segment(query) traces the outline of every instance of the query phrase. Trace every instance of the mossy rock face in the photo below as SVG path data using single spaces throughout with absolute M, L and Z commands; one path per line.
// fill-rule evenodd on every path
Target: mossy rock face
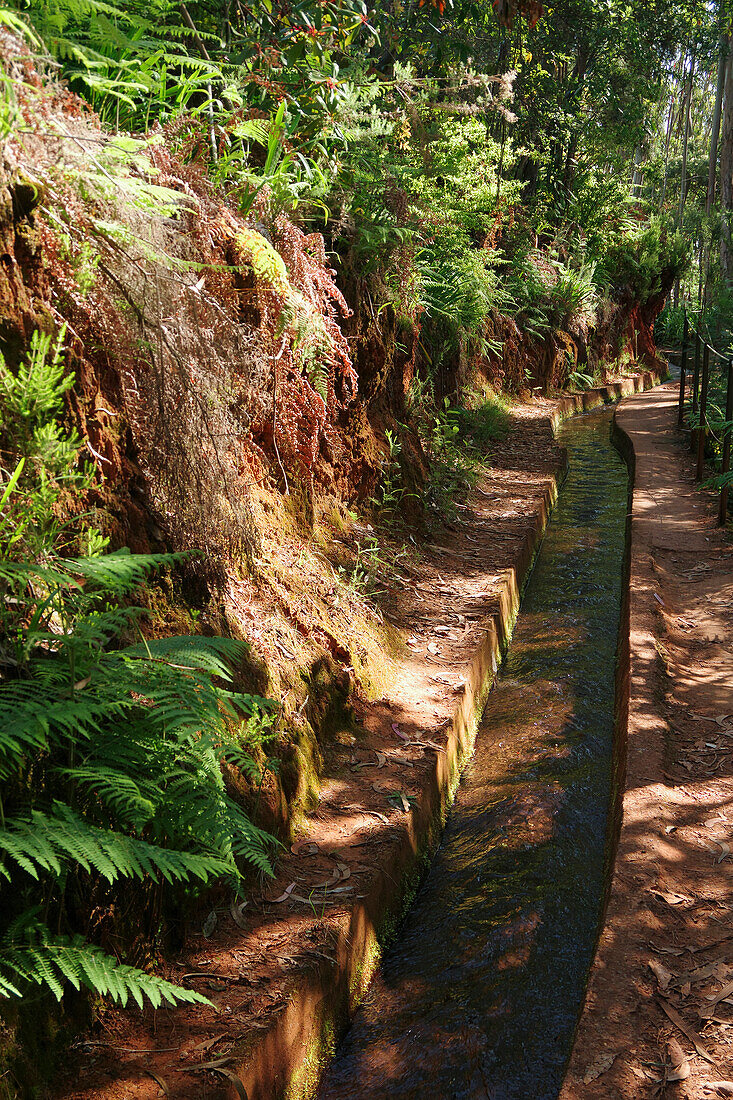
M 39 183 L 21 174 L 12 184 L 9 189 L 12 205 L 12 215 L 16 221 L 20 221 L 28 217 L 32 212 L 43 200 L 43 194 Z
M 350 728 L 353 723 L 353 711 L 348 701 L 351 688 L 351 681 L 348 673 L 336 666 L 329 656 L 323 655 L 314 662 L 308 672 L 302 674 L 308 689 L 308 699 L 305 710 L 306 717 L 315 734 L 320 746 L 325 746 L 339 729 Z

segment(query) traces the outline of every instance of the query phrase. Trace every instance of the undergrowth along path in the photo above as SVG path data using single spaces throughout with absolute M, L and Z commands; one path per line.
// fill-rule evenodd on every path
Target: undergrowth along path
M 629 717 L 627 771 L 622 797 L 623 815 L 607 914 L 592 972 L 586 1002 L 561 1100 L 621 1098 L 631 1100 L 667 1094 L 692 1099 L 733 1093 L 733 1012 L 728 1001 L 733 991 L 733 895 L 730 865 L 733 846 L 733 550 L 729 537 L 715 527 L 715 499 L 694 487 L 694 465 L 684 436 L 676 430 L 676 383 L 621 404 L 615 419 L 636 459 L 631 523 Z

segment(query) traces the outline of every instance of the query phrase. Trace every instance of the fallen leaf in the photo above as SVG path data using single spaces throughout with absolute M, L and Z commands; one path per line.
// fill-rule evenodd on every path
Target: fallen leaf
M 233 1056 L 229 1055 L 206 1062 L 200 1063 L 193 1067 L 197 1070 L 218 1070 L 232 1063 L 234 1060 Z
M 653 959 L 647 963 L 650 969 L 654 974 L 659 984 L 660 989 L 665 993 L 668 989 L 671 981 L 673 980 L 674 976 L 664 965 L 657 960 Z
M 673 892 L 667 892 L 655 889 L 651 889 L 649 892 L 663 900 L 668 904 L 672 906 L 679 905 L 686 903 L 692 903 L 693 899 L 685 895 L 678 894 Z
M 238 899 L 232 895 L 230 902 L 230 914 L 235 923 L 241 928 L 247 928 L 247 923 L 244 914 L 244 910 L 248 903 L 246 900 L 238 903 Z
M 203 936 L 207 939 L 211 937 L 217 924 L 217 915 L 216 910 L 211 910 L 203 924 L 202 931 Z
M 727 714 L 723 714 L 716 717 L 715 720 L 718 725 L 721 726 L 726 722 L 729 717 L 733 717 L 733 715 Z
M 708 1095 L 729 1096 L 733 1096 L 733 1081 L 714 1081 L 702 1082 L 702 1086 L 706 1091 Z
M 376 752 L 377 762 L 377 767 L 381 769 L 386 765 L 387 759 L 386 755 L 381 752 Z
M 217 1044 L 221 1040 L 228 1037 L 230 1032 L 224 1031 L 197 1044 L 191 1049 L 191 1053 L 200 1052 L 205 1052 Z
M 669 1082 L 675 1082 L 685 1080 L 689 1077 L 691 1072 L 689 1062 L 677 1039 L 671 1038 L 667 1043 L 667 1052 L 671 1065 L 671 1072 L 666 1072 L 666 1080 Z
M 228 1079 L 233 1085 L 237 1093 L 241 1100 L 248 1100 L 248 1095 L 244 1086 L 240 1078 L 234 1073 L 228 1069 L 221 1067 L 215 1067 L 213 1071 Z
M 717 1062 L 705 1047 L 698 1033 L 686 1023 L 673 1007 L 664 1000 L 658 997 L 657 1002 L 662 1010 L 676 1027 L 684 1034 L 693 1045 L 700 1056 L 712 1064 L 717 1066 Z
M 403 810 L 406 814 L 410 812 L 410 805 L 404 793 L 403 792 L 399 792 L 400 797 Z
M 149 1076 L 154 1079 L 166 1096 L 170 1096 L 170 1090 L 165 1080 L 153 1070 L 146 1068 L 144 1072 Z
M 583 1077 L 583 1083 L 587 1085 L 594 1081 L 609 1069 L 610 1069 L 617 1056 L 616 1052 L 608 1053 L 598 1056 L 588 1067 Z
M 719 982 L 724 982 L 729 978 L 731 971 L 730 967 L 726 964 L 721 956 L 709 963 L 694 969 L 684 974 L 680 975 L 679 981 L 689 981 L 694 984 L 706 980 L 711 977 L 715 977 Z
M 318 852 L 319 848 L 317 842 L 315 842 L 302 839 L 291 845 L 291 852 L 296 855 L 309 854 L 314 854 Z
M 657 593 L 655 591 L 654 596 L 654 597 L 660 605 L 665 606 L 665 602 L 663 598 Z
M 341 809 L 346 812 L 360 813 L 366 815 L 377 817 L 380 821 L 386 825 L 389 824 L 388 818 L 383 814 L 376 810 L 368 809 L 355 805 L 349 805 L 341 807 Z
M 274 904 L 278 904 L 288 900 L 292 892 L 296 886 L 296 882 L 292 882 L 286 889 L 283 894 L 278 897 L 274 899 L 271 899 L 270 903 Z
M 396 723 L 392 723 L 392 729 L 396 735 L 404 741 L 408 741 L 410 740 L 409 736 L 404 733 L 399 727 Z
M 731 996 L 733 992 L 733 982 L 728 982 L 719 993 L 707 997 L 706 1000 L 713 1006 Z
M 434 642 L 430 642 L 427 647 L 428 652 L 433 655 L 440 655 L 440 651 L 438 646 Z

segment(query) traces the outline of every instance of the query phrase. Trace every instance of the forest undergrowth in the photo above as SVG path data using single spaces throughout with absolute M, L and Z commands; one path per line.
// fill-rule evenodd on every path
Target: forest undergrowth
M 237 908 L 317 796 L 323 751 L 335 729 L 350 725 L 350 697 L 388 694 L 393 659 L 405 647 L 381 600 L 425 539 L 444 529 L 510 423 L 512 400 L 593 386 L 657 361 L 652 328 L 670 290 L 690 269 L 690 240 L 678 217 L 669 154 L 661 203 L 653 139 L 694 5 L 670 3 L 659 16 L 619 20 L 619 4 L 577 0 L 563 17 L 535 2 L 390 4 L 368 8 L 359 1 L 235 4 L 31 0 L 0 9 L 0 580 L 0 812 L 2 1072 L 21 1089 L 40 1087 L 71 1027 L 105 998 L 157 1005 L 195 996 L 161 977 L 161 960 L 221 900 Z M 640 182 L 638 147 L 649 152 L 650 166 Z

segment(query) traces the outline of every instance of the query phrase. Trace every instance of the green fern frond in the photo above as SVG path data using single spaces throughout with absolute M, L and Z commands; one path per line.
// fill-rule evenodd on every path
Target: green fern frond
M 248 649 L 247 643 L 227 637 L 208 638 L 197 636 L 177 636 L 168 638 L 154 639 L 126 648 L 119 653 L 129 657 L 139 657 L 164 661 L 173 666 L 185 669 L 200 669 L 227 681 L 231 681 L 231 664 L 245 656 Z
M 34 810 L 26 817 L 14 818 L 0 833 L 0 851 L 13 860 L 36 880 L 42 870 L 59 876 L 64 862 L 78 865 L 88 872 L 93 869 L 111 884 L 119 878 L 143 878 L 148 875 L 156 883 L 161 875 L 169 883 L 197 878 L 203 883 L 228 874 L 237 874 L 234 865 L 218 857 L 174 850 L 157 846 L 119 832 L 91 825 L 62 803 L 55 802 L 52 815 Z M 11 872 L 5 864 L 0 864 L 0 874 L 11 880 Z
M 26 369 L 27 392 L 0 378 L 0 414 L 14 472 L 0 487 L 0 585 L 11 597 L 0 601 L 0 777 L 3 787 L 0 869 L 9 916 L 35 901 L 60 929 L 78 912 L 83 891 L 100 889 L 112 900 L 129 882 L 158 883 L 163 893 L 171 885 L 184 884 L 193 891 L 221 879 L 240 882 L 239 858 L 269 874 L 273 839 L 253 825 L 241 807 L 227 796 L 222 767 L 224 757 L 235 755 L 248 775 L 248 749 L 264 740 L 270 724 L 267 701 L 231 690 L 232 668 L 247 648 L 238 640 L 189 637 L 144 642 L 123 648 L 140 607 L 128 606 L 156 568 L 178 566 L 187 555 L 132 555 L 127 551 L 83 557 L 59 557 L 59 530 L 52 517 L 59 494 L 47 493 L 42 508 L 21 513 L 18 525 L 13 510 L 20 492 L 26 500 L 53 479 L 71 477 L 76 443 L 53 421 L 67 385 L 60 345 L 46 337 L 35 340 L 32 358 L 38 369 Z M 25 911 L 23 921 L 0 942 L 0 997 L 22 997 L 33 984 L 46 986 L 60 1000 L 67 985 L 86 986 L 123 1003 L 129 998 L 157 1003 L 202 999 L 108 957 L 79 938 L 55 939 Z M 4 410 L 15 408 L 11 423 Z
M 91 795 L 112 812 L 117 820 L 130 826 L 138 832 L 151 821 L 155 813 L 155 802 L 144 794 L 139 781 L 123 770 L 93 764 L 83 766 L 55 768 L 55 772 L 64 777 L 88 796 Z
M 46 985 L 60 1002 L 63 996 L 65 983 L 69 983 L 77 990 L 84 986 L 101 996 L 107 996 L 124 1006 L 131 996 L 141 1009 L 146 997 L 156 1009 L 162 1004 L 193 1003 L 210 1005 L 210 1001 L 202 995 L 142 970 L 119 962 L 99 948 L 85 942 L 82 937 L 54 937 L 44 925 L 35 922 L 24 925 L 17 921 L 0 942 L 0 997 L 21 997 L 23 985 Z
M 321 361 L 316 361 L 310 367 L 308 371 L 308 379 L 313 388 L 321 397 L 326 404 L 328 401 L 328 392 L 330 377 L 330 368 L 328 364 Z

